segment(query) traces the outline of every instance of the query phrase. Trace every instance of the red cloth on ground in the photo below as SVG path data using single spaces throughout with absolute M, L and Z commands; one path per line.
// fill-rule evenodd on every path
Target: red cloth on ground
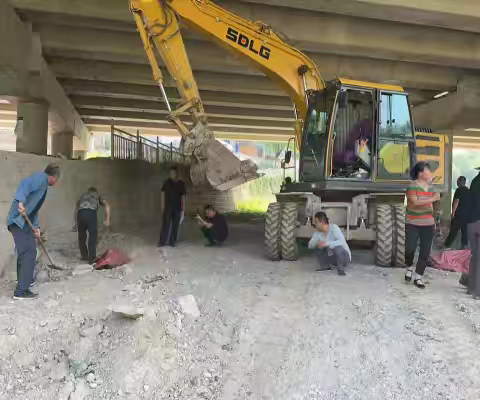
M 431 263 L 438 269 L 464 273 L 468 273 L 470 268 L 471 250 L 467 249 L 468 250 L 455 250 L 443 251 L 437 254 L 430 257 Z
M 125 253 L 118 249 L 113 248 L 106 251 L 101 255 L 95 261 L 94 269 L 98 270 L 105 269 L 112 269 L 128 263 L 130 262 L 130 258 Z

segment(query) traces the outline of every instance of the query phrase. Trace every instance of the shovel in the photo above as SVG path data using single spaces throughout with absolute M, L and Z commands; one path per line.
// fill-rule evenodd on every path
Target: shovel
M 55 270 L 63 271 L 67 270 L 65 268 L 55 265 L 47 250 L 46 249 L 44 244 L 41 238 L 40 237 L 36 239 L 39 241 L 39 242 L 50 263 L 50 264 L 46 266 L 48 267 Z M 24 216 L 25 220 L 29 226 L 34 232 L 34 228 L 35 229 L 32 224 L 26 213 L 21 214 Z

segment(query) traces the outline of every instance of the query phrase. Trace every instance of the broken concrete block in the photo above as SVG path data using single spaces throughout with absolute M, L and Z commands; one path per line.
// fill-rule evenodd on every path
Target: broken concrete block
M 88 328 L 87 328 L 80 332 L 80 336 L 85 337 L 95 337 L 99 335 L 103 330 L 103 325 L 99 324 L 96 325 L 92 327 Z
M 177 300 L 182 312 L 186 315 L 190 316 L 194 318 L 198 318 L 200 316 L 200 312 L 197 305 L 196 301 L 193 295 L 189 295 L 183 296 L 179 298 Z
M 111 311 L 116 314 L 118 314 L 126 318 L 133 319 L 137 319 L 143 316 L 144 314 L 144 309 L 136 307 L 132 305 L 115 305 L 111 307 Z
M 72 276 L 80 276 L 88 273 L 92 271 L 93 271 L 93 267 L 91 265 L 87 264 L 83 264 L 75 267 L 72 272 Z
M 87 397 L 89 393 L 89 390 L 88 386 L 84 380 L 77 380 L 76 383 L 75 391 L 70 395 L 70 400 L 83 400 Z

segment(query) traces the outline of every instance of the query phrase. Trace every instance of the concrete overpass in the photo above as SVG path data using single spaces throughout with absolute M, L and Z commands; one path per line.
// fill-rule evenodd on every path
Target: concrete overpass
M 216 2 L 243 17 L 265 21 L 313 59 L 326 80 L 339 76 L 368 80 L 401 84 L 409 91 L 417 123 L 471 137 L 480 126 L 480 30 L 480 6 L 476 0 L 427 0 L 420 2 L 412 0 L 345 0 L 341 2 L 293 0 L 227 0 Z M 10 0 L 2 6 L 2 48 L 10 48 L 0 59 L 0 94 L 19 97 L 20 108 L 38 108 L 37 99 L 45 101 L 53 112 L 53 131 L 68 141 L 69 132 L 83 142 L 87 133 L 107 132 L 112 118 L 121 127 L 158 135 L 172 135 L 177 133 L 165 120 L 166 108 L 155 85 L 126 0 Z M 264 140 L 280 140 L 291 135 L 293 116 L 290 100 L 263 76 L 243 65 L 233 56 L 191 31 L 184 31 L 187 48 L 213 130 L 222 138 L 256 138 Z M 14 121 L 8 104 L 0 110 L 0 124 L 11 126 Z M 179 101 L 172 80 L 167 80 L 168 93 L 175 103 Z M 433 102 L 434 95 L 447 91 L 448 95 Z M 21 54 L 30 55 L 27 64 Z

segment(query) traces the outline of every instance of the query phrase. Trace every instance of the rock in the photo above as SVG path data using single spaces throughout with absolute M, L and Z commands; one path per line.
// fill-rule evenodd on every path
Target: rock
M 87 328 L 80 332 L 80 336 L 85 337 L 95 337 L 101 334 L 103 330 L 103 325 L 99 324 L 96 325 L 92 327 L 88 328 Z
M 59 392 L 58 396 L 58 400 L 69 400 L 70 396 L 74 390 L 74 383 L 68 380 Z
M 40 323 L 40 327 L 44 327 L 48 325 L 48 321 L 41 321 Z
M 87 397 L 89 393 L 89 389 L 87 385 L 84 380 L 76 380 L 75 390 L 71 395 L 69 400 L 84 400 L 86 396 Z
M 190 295 L 192 294 L 181 297 L 177 299 L 178 303 L 183 313 L 194 318 L 196 318 L 200 317 L 200 312 L 197 305 L 196 301 L 193 295 Z
M 95 375 L 93 373 L 89 373 L 85 378 L 85 380 L 89 383 L 95 382 L 96 378 L 95 380 Z
M 233 349 L 231 344 L 224 344 L 226 345 L 222 345 L 222 350 L 227 351 L 232 351 Z
M 132 305 L 115 305 L 110 308 L 113 313 L 121 315 L 123 317 L 131 319 L 137 319 L 143 316 L 144 314 L 144 309 L 136 307 Z
M 52 362 L 51 365 L 51 369 L 48 376 L 51 380 L 56 381 L 61 381 L 67 377 L 69 373 L 69 371 L 67 363 L 62 361 L 63 362 L 56 363 L 58 362 Z
M 90 388 L 92 389 L 96 389 L 98 385 L 96 385 L 98 384 L 94 382 L 90 382 L 89 385 Z
M 75 268 L 72 272 L 72 276 L 79 276 L 87 274 L 93 271 L 93 267 L 91 265 L 87 264 L 83 264 L 76 267 Z

